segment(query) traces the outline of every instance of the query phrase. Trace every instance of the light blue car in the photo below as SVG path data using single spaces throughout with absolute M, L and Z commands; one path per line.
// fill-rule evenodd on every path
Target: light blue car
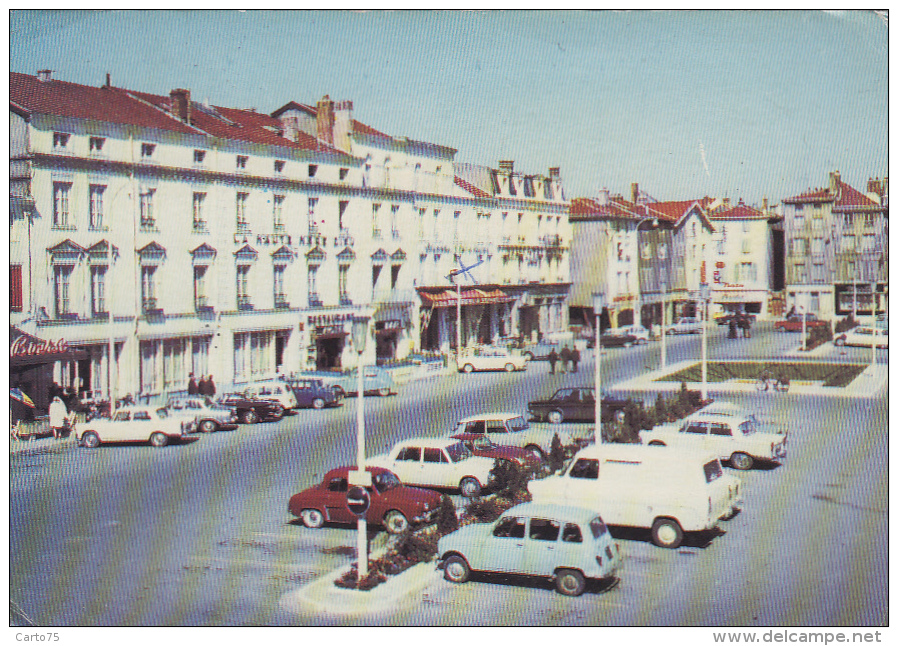
M 612 539 L 604 522 L 595 510 L 574 506 L 527 502 L 509 509 L 495 522 L 468 525 L 439 539 L 438 552 L 445 579 L 457 583 L 466 582 L 473 571 L 517 574 L 552 578 L 559 593 L 570 596 L 579 596 L 585 589 L 587 579 L 609 579 L 614 577 L 623 561 L 618 546 Z
M 327 386 L 338 392 L 342 392 L 344 396 L 353 395 L 358 395 L 358 370 L 354 368 L 345 372 L 334 372 L 320 371 L 303 373 L 302 377 L 313 377 L 319 379 Z M 364 370 L 364 384 L 365 394 L 376 394 L 380 396 L 387 396 L 396 394 L 396 385 L 389 371 L 377 366 L 367 366 Z

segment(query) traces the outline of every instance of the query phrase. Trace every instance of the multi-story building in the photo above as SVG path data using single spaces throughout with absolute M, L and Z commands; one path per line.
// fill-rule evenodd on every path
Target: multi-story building
M 868 194 L 862 193 L 841 180 L 840 173 L 836 170 L 830 174 L 828 186 L 809 190 L 799 195 L 783 200 L 786 250 L 786 307 L 804 307 L 825 319 L 850 315 L 867 315 L 888 309 L 888 180 L 868 180 Z

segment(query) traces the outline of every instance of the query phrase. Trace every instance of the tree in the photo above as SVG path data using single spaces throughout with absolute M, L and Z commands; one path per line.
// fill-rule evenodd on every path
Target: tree
M 441 499 L 441 504 L 437 518 L 437 528 L 440 535 L 448 534 L 458 529 L 458 519 L 456 509 L 452 500 L 448 495 L 443 495 Z

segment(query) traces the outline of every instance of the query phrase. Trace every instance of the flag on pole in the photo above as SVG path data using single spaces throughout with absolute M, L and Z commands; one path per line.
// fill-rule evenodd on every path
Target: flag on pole
M 15 400 L 18 401 L 31 408 L 35 408 L 34 402 L 23 392 L 17 388 L 10 388 L 10 397 Z

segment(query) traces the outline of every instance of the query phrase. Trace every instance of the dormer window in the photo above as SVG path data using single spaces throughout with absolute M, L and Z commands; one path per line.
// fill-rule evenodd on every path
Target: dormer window
M 193 156 L 194 164 L 203 164 L 205 160 L 206 151 L 201 150 L 194 150 Z
M 285 166 L 285 161 L 281 160 L 275 160 L 274 163 L 274 171 L 277 173 L 283 173 Z
M 56 149 L 66 149 L 68 145 L 71 135 L 67 133 L 54 132 L 53 137 L 53 147 Z
M 97 154 L 102 152 L 105 142 L 105 138 L 97 137 L 89 137 L 89 150 L 91 154 Z
M 308 177 L 313 179 L 316 175 L 318 170 L 318 165 L 310 164 L 308 167 Z
M 141 157 L 144 159 L 149 159 L 153 157 L 155 151 L 156 145 L 148 143 L 142 143 L 141 148 Z
M 236 158 L 236 168 L 239 170 L 245 170 L 247 165 L 248 160 L 247 156 L 238 155 Z

